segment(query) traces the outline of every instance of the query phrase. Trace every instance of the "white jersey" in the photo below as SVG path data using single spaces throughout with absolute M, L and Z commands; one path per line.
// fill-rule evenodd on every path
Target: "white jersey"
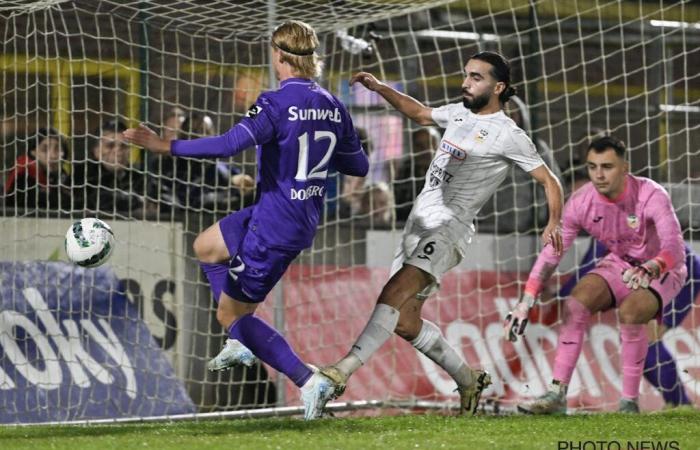
M 533 143 L 526 133 L 501 111 L 485 115 L 474 114 L 461 103 L 455 103 L 432 109 L 432 120 L 446 130 L 426 175 L 424 188 L 416 199 L 409 219 L 413 225 L 427 231 L 446 227 L 455 240 L 461 252 L 473 233 L 473 221 L 481 208 L 504 180 L 512 164 L 516 164 L 528 173 L 544 164 Z

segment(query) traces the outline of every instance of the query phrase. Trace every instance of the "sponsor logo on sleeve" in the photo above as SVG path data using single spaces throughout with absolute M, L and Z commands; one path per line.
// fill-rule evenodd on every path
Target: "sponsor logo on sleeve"
M 453 157 L 459 160 L 464 160 L 467 155 L 466 151 L 455 144 L 445 139 L 443 139 L 440 144 L 440 150 L 451 155 Z
M 253 119 L 262 111 L 262 107 L 256 104 L 253 104 L 249 109 L 246 114 L 246 117 Z

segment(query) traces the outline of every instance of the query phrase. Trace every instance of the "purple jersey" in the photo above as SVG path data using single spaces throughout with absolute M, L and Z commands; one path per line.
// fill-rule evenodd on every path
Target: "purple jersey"
M 194 140 L 177 140 L 172 142 L 171 153 L 175 156 L 204 157 L 229 157 L 253 145 L 257 146 L 258 171 L 257 200 L 248 227 L 260 237 L 268 246 L 293 250 L 309 247 L 312 243 L 323 206 L 328 171 L 332 169 L 348 175 L 365 176 L 368 170 L 368 162 L 346 108 L 340 101 L 312 80 L 297 78 L 282 80 L 279 90 L 262 93 L 244 119 L 224 135 Z

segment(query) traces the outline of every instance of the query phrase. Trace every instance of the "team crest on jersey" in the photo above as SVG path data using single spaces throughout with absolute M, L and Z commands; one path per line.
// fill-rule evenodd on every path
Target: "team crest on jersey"
M 465 150 L 462 149 L 458 146 L 444 139 L 440 142 L 440 150 L 444 152 L 449 154 L 459 160 L 464 160 L 467 154 Z
M 639 220 L 637 216 L 633 214 L 630 214 L 627 218 L 627 223 L 630 228 L 635 229 L 637 228 L 639 224 Z
M 246 117 L 248 117 L 252 119 L 256 117 L 262 110 L 262 109 L 263 108 L 256 104 L 253 104 L 249 109 L 246 114 Z
M 483 129 L 481 129 L 475 137 L 475 141 L 478 143 L 483 143 L 488 135 L 488 131 Z

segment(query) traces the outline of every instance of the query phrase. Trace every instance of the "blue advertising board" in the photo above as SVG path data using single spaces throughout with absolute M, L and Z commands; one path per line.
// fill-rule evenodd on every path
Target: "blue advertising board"
M 109 268 L 85 269 L 67 263 L 43 262 L 0 262 L 0 423 L 24 423 L 170 415 L 195 412 L 195 407 L 166 357 L 139 316 L 137 308 L 128 301 L 118 279 Z

